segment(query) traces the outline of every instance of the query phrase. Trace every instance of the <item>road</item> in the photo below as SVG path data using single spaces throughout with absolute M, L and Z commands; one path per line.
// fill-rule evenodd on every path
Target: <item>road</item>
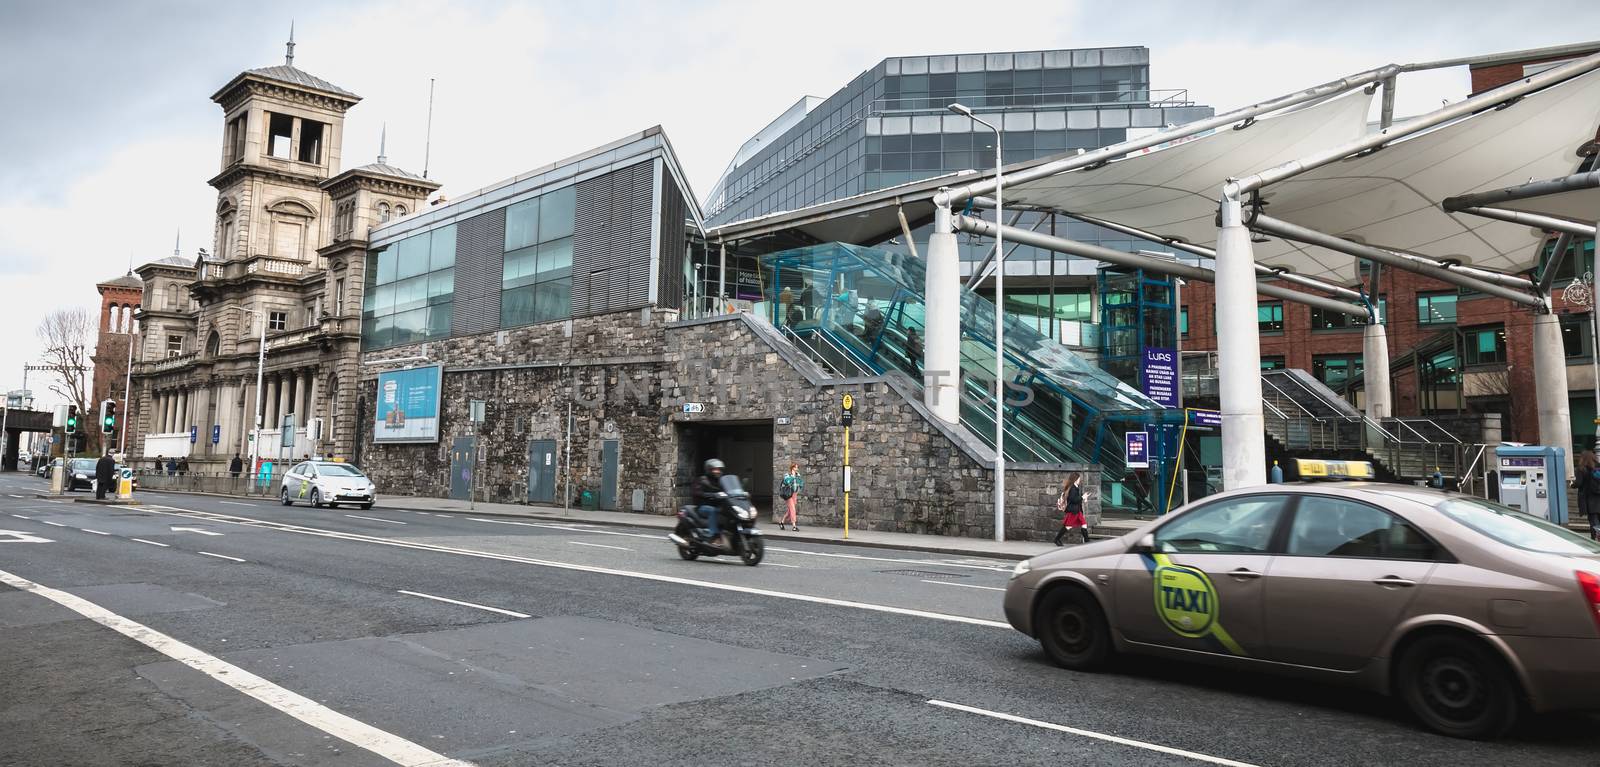
M 1600 718 L 1588 715 L 1543 716 L 1501 743 L 1465 743 L 1424 733 L 1391 701 L 1352 691 L 1150 661 L 1131 661 L 1115 672 L 1079 675 L 1049 665 L 1034 642 L 1006 627 L 998 604 L 1011 562 L 808 544 L 775 543 L 760 568 L 712 560 L 684 562 L 658 534 L 639 530 L 388 509 L 326 510 L 211 497 L 143 493 L 141 507 L 112 508 L 37 499 L 44 483 L 27 475 L 0 475 L 0 765 L 426 765 L 916 764 L 1259 765 L 1593 765 L 1600 750 Z

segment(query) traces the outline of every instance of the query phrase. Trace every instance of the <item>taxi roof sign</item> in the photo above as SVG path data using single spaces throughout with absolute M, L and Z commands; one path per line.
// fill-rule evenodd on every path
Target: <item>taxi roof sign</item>
M 1375 479 L 1375 472 L 1371 463 L 1367 461 L 1341 460 L 1295 459 L 1299 477 L 1304 480 L 1319 479 Z

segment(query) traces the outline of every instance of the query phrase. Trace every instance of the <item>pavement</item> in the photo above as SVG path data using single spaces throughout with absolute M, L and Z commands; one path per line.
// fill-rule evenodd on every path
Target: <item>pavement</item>
M 1064 671 L 1049 664 L 1035 642 L 1006 626 L 1000 604 L 1012 559 L 775 538 L 758 568 L 720 559 L 681 560 L 657 529 L 578 518 L 513 517 L 416 500 L 382 499 L 375 509 L 313 509 L 268 501 L 145 492 L 133 508 L 33 498 L 38 479 L 0 474 L 0 765 L 624 765 L 1160 765 L 1294 766 L 1403 763 L 1408 766 L 1593 765 L 1600 750 L 1600 718 L 1589 715 L 1540 716 L 1506 740 L 1480 744 L 1425 733 L 1390 700 L 1344 689 L 1142 659 L 1096 675 Z

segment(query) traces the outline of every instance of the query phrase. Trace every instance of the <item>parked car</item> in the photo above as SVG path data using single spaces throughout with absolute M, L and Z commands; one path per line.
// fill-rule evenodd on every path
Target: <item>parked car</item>
M 89 458 L 72 458 L 67 464 L 67 470 L 64 485 L 64 490 L 69 492 L 81 488 L 93 490 L 97 459 Z
M 41 461 L 36 472 L 39 477 L 49 479 L 53 468 L 64 464 L 64 459 L 59 457 L 48 461 Z
M 293 467 L 283 477 L 280 495 L 280 502 L 287 507 L 297 501 L 305 501 L 316 509 L 326 505 L 336 508 L 339 504 L 358 505 L 363 509 L 370 509 L 375 501 L 375 484 L 356 467 L 347 463 L 324 461 L 305 461 Z

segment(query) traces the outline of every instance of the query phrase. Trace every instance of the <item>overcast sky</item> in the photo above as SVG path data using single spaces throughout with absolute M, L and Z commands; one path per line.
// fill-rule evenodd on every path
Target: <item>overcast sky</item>
M 0 391 L 20 386 L 23 365 L 39 356 L 34 329 L 42 315 L 58 306 L 99 306 L 93 284 L 172 253 L 177 230 L 185 257 L 211 245 L 215 192 L 205 181 L 219 170 L 222 119 L 210 95 L 243 69 L 281 64 L 291 19 L 296 26 L 296 66 L 363 96 L 347 117 L 343 153 L 345 168 L 373 161 L 386 122 L 390 163 L 421 171 L 429 77 L 437 80 L 430 176 L 456 196 L 659 123 L 666 129 L 698 195 L 704 197 L 740 143 L 804 94 L 824 96 L 887 56 L 1126 45 L 1149 46 L 1153 89 L 1188 89 L 1193 100 L 1224 110 L 1376 66 L 1574 42 L 1600 36 L 1600 2 L 1589 0 L 1292 1 L 1258 2 L 1048 0 L 1044 2 L 713 2 L 677 3 L 543 2 L 207 2 L 0 0 L 0 100 L 7 112 L 0 129 L 0 277 L 6 331 L 0 334 Z M 1401 81 L 1400 112 L 1417 112 L 1466 95 L 1467 79 L 1463 69 Z M 29 382 L 43 404 L 54 403 L 42 382 Z

